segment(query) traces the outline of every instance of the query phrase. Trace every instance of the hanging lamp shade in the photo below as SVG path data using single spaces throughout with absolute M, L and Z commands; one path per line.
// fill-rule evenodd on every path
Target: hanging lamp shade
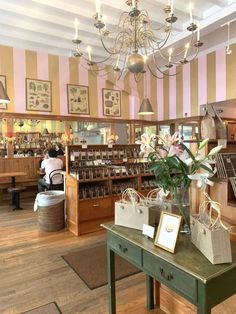
M 138 114 L 141 115 L 150 115 L 154 114 L 154 112 L 151 104 L 149 98 L 144 98 L 141 104 Z
M 0 103 L 10 103 L 10 100 L 3 85 L 1 81 L 0 82 Z

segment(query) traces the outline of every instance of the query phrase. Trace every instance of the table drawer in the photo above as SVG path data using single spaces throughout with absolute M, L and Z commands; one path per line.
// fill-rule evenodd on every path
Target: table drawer
M 153 277 L 167 286 L 171 289 L 180 294 L 192 302 L 197 302 L 197 280 L 193 277 L 183 271 L 168 263 L 158 258 L 152 254 L 148 252 L 144 251 L 143 254 L 143 267 L 145 271 L 146 271 Z
M 110 198 L 105 198 L 103 199 L 90 200 L 80 201 L 79 204 L 79 219 L 81 222 L 106 217 L 108 217 L 112 215 L 111 202 Z
M 109 233 L 108 232 L 107 239 L 108 245 L 119 255 L 130 261 L 130 262 L 134 264 L 138 267 L 142 267 L 142 249 L 136 246 L 129 242 L 124 239 Z

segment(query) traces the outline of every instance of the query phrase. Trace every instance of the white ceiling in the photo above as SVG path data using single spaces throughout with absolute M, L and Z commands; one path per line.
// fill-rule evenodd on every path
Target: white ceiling
M 105 56 L 104 51 L 99 40 L 98 30 L 93 26 L 94 22 L 92 18 L 95 12 L 95 0 L 0 0 L 0 44 L 16 47 L 45 52 L 58 55 L 71 56 L 71 52 L 73 48 L 72 40 L 74 36 L 74 19 L 78 17 L 79 23 L 79 35 L 85 47 L 88 45 L 92 46 L 93 52 L 93 56 Z M 201 38 L 204 43 L 202 50 L 210 51 L 223 44 L 227 41 L 227 26 L 221 27 L 221 25 L 236 18 L 236 0 L 174 0 L 174 13 L 178 17 L 178 21 L 174 25 L 175 29 L 174 36 L 171 37 L 171 42 L 182 41 L 188 37 L 189 32 L 185 30 L 189 23 L 189 19 L 188 6 L 190 2 L 194 5 L 193 14 L 194 22 L 199 22 L 201 26 Z M 124 0 L 101 0 L 101 13 L 107 17 L 107 27 L 110 29 L 117 24 L 120 13 L 128 8 Z M 163 10 L 168 0 L 140 0 L 140 8 L 146 8 L 150 16 L 155 26 L 165 18 Z M 236 42 L 236 21 L 230 24 L 230 43 Z

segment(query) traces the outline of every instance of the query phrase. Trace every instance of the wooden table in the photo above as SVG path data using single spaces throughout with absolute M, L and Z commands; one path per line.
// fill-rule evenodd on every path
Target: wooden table
M 8 172 L 6 173 L 0 173 L 0 178 L 6 178 L 10 177 L 11 179 L 11 187 L 14 188 L 16 187 L 16 177 L 22 176 L 26 176 L 28 174 L 24 172 Z M 12 197 L 12 204 L 15 204 L 15 195 L 13 192 Z
M 22 176 L 26 176 L 28 174 L 24 172 L 8 172 L 6 173 L 0 173 L 0 178 L 5 178 L 10 177 L 11 179 L 11 187 L 15 187 L 16 181 L 16 177 Z
M 101 224 L 107 231 L 107 247 L 108 269 L 109 307 L 109 314 L 116 314 L 115 285 L 115 275 L 114 253 L 118 254 L 146 273 L 146 281 L 147 307 L 149 310 L 154 308 L 154 278 L 158 283 L 162 283 L 197 306 L 198 314 L 207 314 L 211 313 L 211 308 L 233 295 L 236 291 L 236 243 L 231 243 L 233 262 L 229 264 L 213 265 L 197 249 L 191 242 L 190 236 L 185 235 L 181 235 L 178 240 L 175 255 L 155 246 L 152 239 L 147 239 L 140 231 L 128 228 L 117 226 L 112 222 Z

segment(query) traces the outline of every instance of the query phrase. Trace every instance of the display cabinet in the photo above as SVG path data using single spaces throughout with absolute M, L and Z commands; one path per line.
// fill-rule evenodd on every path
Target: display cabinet
M 71 145 L 67 146 L 66 158 L 67 172 L 66 197 L 67 197 L 67 221 L 69 230 L 77 235 L 99 230 L 102 222 L 110 220 L 114 217 L 114 205 L 116 200 L 120 199 L 123 191 L 127 188 L 133 188 L 145 195 L 152 189 L 155 188 L 155 176 L 148 170 L 149 166 L 147 162 L 140 158 L 140 146 L 135 144 L 129 145 L 121 145 L 115 144 L 111 146 L 107 145 L 90 145 L 86 146 L 76 145 Z

